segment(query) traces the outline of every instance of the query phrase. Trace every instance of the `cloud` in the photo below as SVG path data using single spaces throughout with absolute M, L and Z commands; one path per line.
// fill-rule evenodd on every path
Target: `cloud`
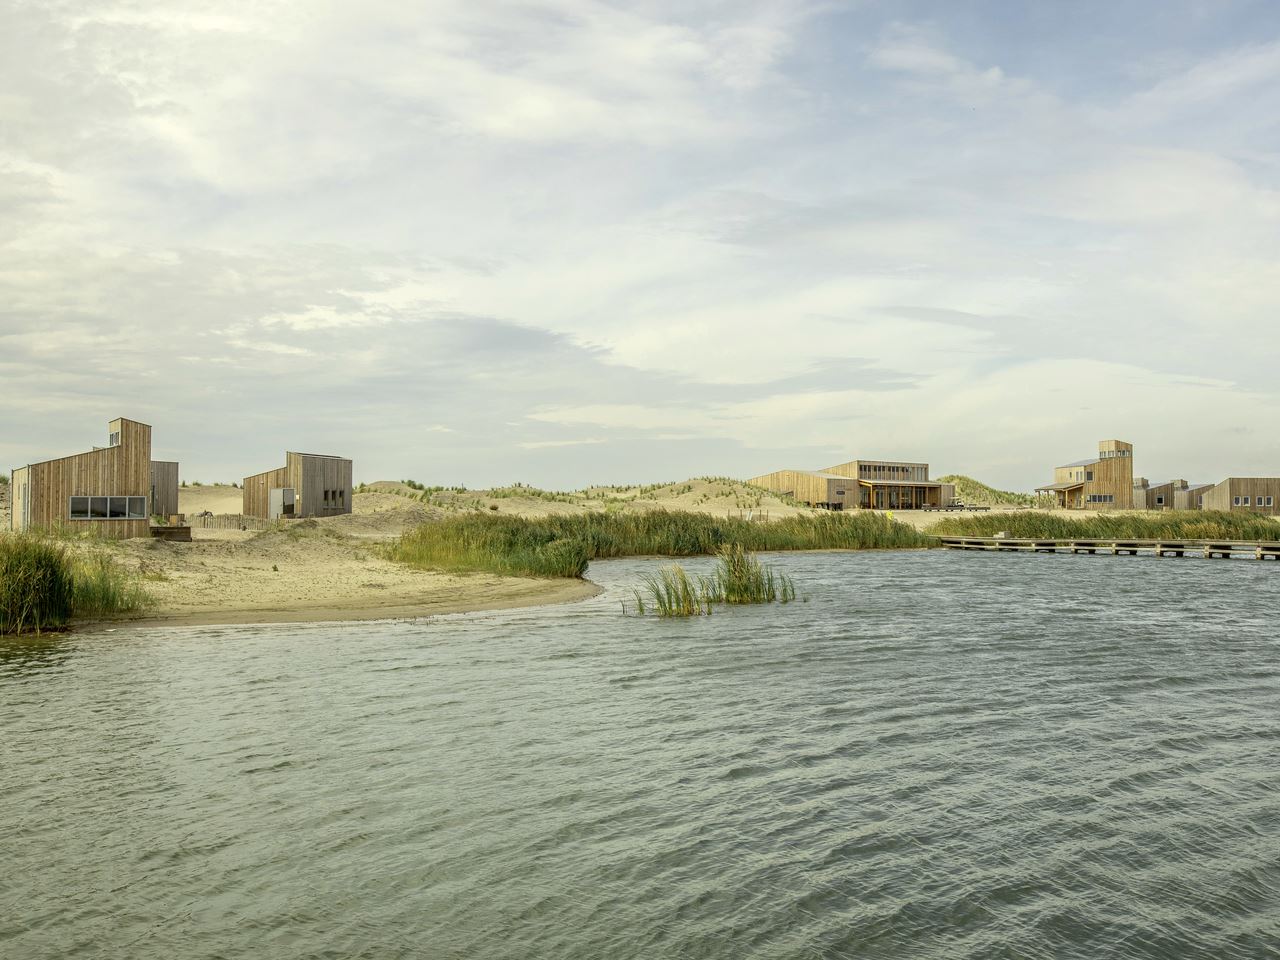
M 350 450 L 363 477 L 416 475 L 472 485 L 521 479 L 548 486 L 760 471 L 870 455 L 920 458 L 1012 487 L 1043 481 L 1041 465 L 1121 433 L 1168 475 L 1280 471 L 1280 452 L 1257 412 L 1276 405 L 1274 304 L 1280 291 L 1280 174 L 1269 116 L 1276 112 L 1277 25 L 1246 22 L 1176 41 L 1116 25 L 1104 49 L 1063 10 L 1045 13 L 1040 34 L 1014 17 L 975 32 L 966 16 L 941 9 L 925 24 L 874 6 L 755 0 L 735 4 L 572 0 L 222 4 L 65 1 L 15 6 L 0 39 L 0 398 L 17 414 L 0 450 L 13 463 L 80 448 L 102 418 L 124 412 L 155 421 L 157 442 L 204 477 L 239 477 L 288 447 Z

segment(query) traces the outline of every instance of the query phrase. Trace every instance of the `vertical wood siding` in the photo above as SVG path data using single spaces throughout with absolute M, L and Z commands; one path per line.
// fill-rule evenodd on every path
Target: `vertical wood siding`
M 74 496 L 128 496 L 150 498 L 151 474 L 151 426 L 120 418 L 109 423 L 109 433 L 120 433 L 120 444 L 30 465 L 23 470 L 23 482 L 27 485 L 30 508 L 29 530 L 64 524 L 78 531 L 90 530 L 104 537 L 113 538 L 145 537 L 149 535 L 149 519 L 127 520 L 70 520 L 70 498 Z M 16 530 L 21 522 L 22 504 L 15 501 L 12 525 Z

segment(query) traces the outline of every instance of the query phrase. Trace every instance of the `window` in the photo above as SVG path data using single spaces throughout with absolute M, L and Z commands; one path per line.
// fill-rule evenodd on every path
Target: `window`
M 121 436 L 120 432 L 111 432 L 109 436 L 109 446 L 113 447 L 119 445 L 120 445 Z
M 1202 508 L 1203 506 L 1203 495 L 1199 496 L 1198 497 L 1198 506 Z
M 74 520 L 144 520 L 148 518 L 148 497 L 102 496 L 74 496 L 69 498 L 69 519 Z
M 1155 499 L 1155 504 L 1159 506 L 1164 505 L 1165 499 L 1163 495 L 1158 495 Z
M 1241 506 L 1241 497 L 1235 496 L 1233 499 L 1233 506 Z
M 1269 507 L 1273 506 L 1274 501 L 1273 500 L 1273 496 L 1266 496 L 1265 501 L 1265 506 Z
M 1250 496 L 1242 496 L 1242 504 L 1245 506 L 1250 506 Z
M 1093 471 L 1087 471 L 1085 477 L 1086 481 L 1093 481 L 1094 477 Z

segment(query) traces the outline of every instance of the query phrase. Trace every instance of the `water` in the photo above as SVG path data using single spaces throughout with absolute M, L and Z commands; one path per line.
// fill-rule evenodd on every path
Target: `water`
M 790 607 L 741 609 L 683 623 L 622 617 L 618 599 L 650 561 L 600 563 L 591 573 L 609 592 L 581 605 L 413 623 L 123 630 L 56 641 L 0 643 L 0 956 L 7 958 L 594 958 L 1247 958 L 1280 956 L 1280 681 L 1276 620 L 1280 564 L 1140 558 L 926 553 L 778 556 L 810 600 Z

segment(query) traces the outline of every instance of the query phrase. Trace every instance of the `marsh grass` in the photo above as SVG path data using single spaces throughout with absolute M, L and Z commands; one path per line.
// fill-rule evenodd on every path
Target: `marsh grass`
M 590 560 L 637 556 L 685 557 L 716 554 L 723 546 L 734 543 L 746 551 L 919 548 L 937 545 L 936 539 L 883 515 L 868 512 L 798 515 L 764 523 L 699 513 L 657 510 L 640 513 L 603 512 L 536 518 L 470 513 L 427 522 L 404 534 L 388 551 L 389 558 L 420 568 L 453 571 L 476 571 L 535 577 L 582 577 Z
M 151 599 L 137 577 L 124 571 L 107 557 L 96 555 L 81 559 L 70 554 L 65 547 L 54 540 L 25 535 L 0 537 L 0 633 L 39 632 L 59 629 L 74 617 L 104 617 L 139 611 L 150 605 Z
M 642 588 L 633 591 L 639 615 L 643 615 L 648 607 L 661 617 L 686 617 L 710 614 L 712 602 L 707 595 L 706 578 L 693 578 L 678 564 L 662 568 L 655 574 L 646 574 L 642 579 Z
M 642 616 L 650 609 L 660 617 L 685 617 L 709 615 L 716 604 L 742 605 L 749 604 L 788 603 L 796 599 L 796 589 L 791 578 L 762 564 L 756 556 L 736 543 L 721 548 L 717 555 L 716 567 L 709 576 L 691 576 L 679 564 L 661 568 L 657 574 L 647 574 L 641 578 L 641 587 L 632 591 L 637 615 Z M 624 613 L 632 612 L 624 605 Z
M 136 576 L 128 574 L 106 556 L 98 555 L 73 562 L 73 589 L 72 610 L 75 617 L 105 617 L 140 611 L 151 605 L 152 599 Z
M 713 600 L 729 604 L 754 604 L 778 602 L 786 603 L 795 599 L 796 594 L 792 579 L 763 565 L 756 556 L 738 544 L 731 544 L 721 548 L 717 555 L 717 567 L 710 580 L 715 589 Z
M 1109 513 L 1077 518 L 1032 512 L 944 518 L 926 532 L 936 536 L 990 537 L 1002 530 L 1015 539 L 1152 539 L 1188 540 L 1211 539 L 1238 540 L 1280 540 L 1280 523 L 1267 516 L 1219 511 L 1173 511 L 1163 514 Z
M 63 626 L 71 616 L 75 587 L 71 566 L 64 548 L 50 542 L 22 535 L 0 538 L 0 633 L 38 632 Z

